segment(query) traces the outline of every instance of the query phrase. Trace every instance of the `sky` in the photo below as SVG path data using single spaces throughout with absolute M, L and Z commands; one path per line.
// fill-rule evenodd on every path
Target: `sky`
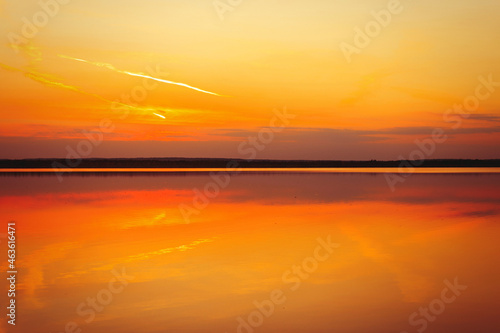
M 15 1 L 0 0 L 0 111 L 0 158 L 109 157 L 201 157 L 358 160 L 412 158 L 499 158 L 500 126 L 500 45 L 498 41 L 500 3 L 495 0 L 392 1 L 262 0 L 223 1 L 201 0 L 107 0 L 31 0 Z M 254 142 L 255 154 L 247 154 L 250 142 Z

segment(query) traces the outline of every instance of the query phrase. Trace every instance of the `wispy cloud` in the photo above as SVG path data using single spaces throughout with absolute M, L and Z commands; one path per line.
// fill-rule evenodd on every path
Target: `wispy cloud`
M 378 70 L 366 75 L 363 75 L 358 83 L 357 90 L 352 93 L 349 97 L 344 98 L 341 102 L 342 105 L 346 105 L 348 106 L 356 104 L 360 102 L 372 94 L 379 90 L 382 84 L 382 80 L 394 74 L 392 71 L 386 70 Z
M 444 92 L 428 90 L 428 89 L 415 88 L 407 87 L 394 86 L 391 88 L 416 99 L 425 100 L 442 104 L 450 105 L 456 102 L 459 98 Z
M 1 63 L 0 62 L 0 67 L 6 70 L 10 71 L 23 73 L 27 77 L 46 86 L 53 87 L 74 91 L 74 92 L 93 97 L 102 101 L 109 103 L 116 103 L 119 105 L 135 111 L 142 112 L 150 112 L 165 119 L 167 117 L 160 116 L 158 112 L 171 112 L 171 110 L 159 107 L 135 106 L 131 105 L 121 102 L 113 101 L 94 93 L 90 93 L 83 90 L 75 86 L 56 81 L 49 75 L 37 72 L 33 70 L 26 70 L 19 68 L 14 67 Z
M 42 59 L 42 54 L 40 50 L 30 42 L 30 43 L 23 45 L 11 45 L 11 47 L 23 52 L 29 59 L 29 63 L 25 69 L 11 66 L 6 64 L 0 63 L 0 68 L 9 71 L 22 73 L 28 78 L 47 86 L 68 90 L 98 99 L 107 103 L 116 103 L 116 105 L 121 106 L 133 111 L 140 113 L 149 113 L 164 119 L 167 118 L 162 114 L 167 114 L 172 112 L 172 110 L 160 107 L 146 106 L 132 105 L 118 101 L 113 101 L 98 94 L 85 91 L 79 87 L 61 82 L 55 77 L 51 75 L 37 71 L 36 66 Z
M 491 209 L 489 210 L 484 210 L 465 212 L 461 213 L 457 216 L 466 217 L 473 217 L 477 218 L 494 216 L 499 215 L 499 210 Z
M 500 116 L 487 114 L 473 114 L 469 115 L 469 117 L 470 120 L 477 120 L 497 123 L 495 122 L 500 122 Z

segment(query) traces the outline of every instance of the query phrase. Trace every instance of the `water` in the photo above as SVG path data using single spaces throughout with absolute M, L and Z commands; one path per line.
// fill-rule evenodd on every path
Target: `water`
M 391 191 L 383 173 L 254 173 L 235 175 L 218 174 L 220 184 L 230 181 L 226 188 L 218 188 L 212 175 L 205 173 L 144 174 L 112 173 L 104 175 L 65 174 L 61 183 L 53 174 L 13 174 L 0 176 L 0 219 L 5 233 L 8 221 L 16 221 L 17 261 L 16 330 L 20 332 L 144 332 L 353 332 L 494 332 L 499 330 L 498 314 L 500 295 L 498 286 L 500 237 L 500 174 L 413 174 Z M 1 239 L 2 258 L 7 254 L 6 239 Z M 8 298 L 1 296 L 1 308 L 6 309 Z M 0 269 L 6 271 L 6 262 L 3 258 Z

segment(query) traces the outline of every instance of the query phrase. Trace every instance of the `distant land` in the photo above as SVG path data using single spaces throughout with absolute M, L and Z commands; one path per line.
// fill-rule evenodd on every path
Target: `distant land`
M 225 168 L 232 164 L 240 168 L 371 168 L 377 168 L 420 167 L 444 168 L 449 167 L 500 167 L 500 159 L 433 159 L 418 161 L 402 161 L 398 160 L 388 161 L 380 161 L 376 160 L 362 161 L 322 160 L 254 160 L 219 158 L 94 158 L 90 159 L 73 160 L 63 159 L 0 159 L 0 169 L 20 169 L 57 168 Z

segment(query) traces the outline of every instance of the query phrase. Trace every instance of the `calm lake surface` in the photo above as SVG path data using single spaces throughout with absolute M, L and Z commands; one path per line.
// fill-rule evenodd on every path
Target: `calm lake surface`
M 390 190 L 384 173 L 244 173 L 237 175 L 204 173 L 176 174 L 65 174 L 60 182 L 55 174 L 0 174 L 1 272 L 7 272 L 5 235 L 8 221 L 16 221 L 17 258 L 16 327 L 8 327 L 9 331 L 28 332 L 150 333 L 169 332 L 271 332 L 276 333 L 377 332 L 499 332 L 500 276 L 500 173 L 467 173 L 412 174 Z M 2 296 L 0 306 L 6 310 L 8 297 Z M 9 326 L 2 320 L 2 331 Z

